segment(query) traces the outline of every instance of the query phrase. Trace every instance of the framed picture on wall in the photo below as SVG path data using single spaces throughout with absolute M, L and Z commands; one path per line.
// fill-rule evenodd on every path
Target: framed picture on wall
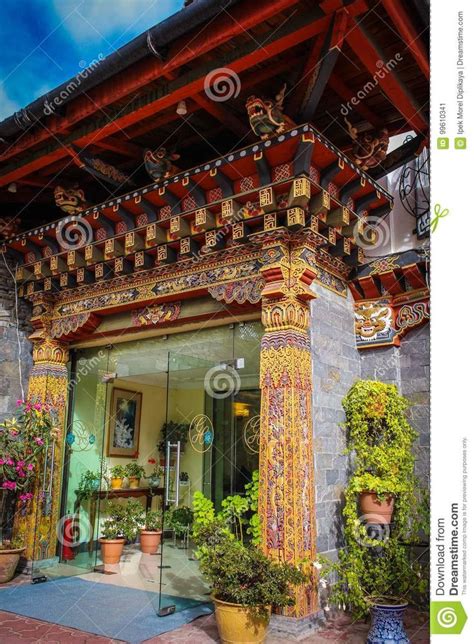
M 142 393 L 113 387 L 110 406 L 108 449 L 107 456 L 135 458 L 138 456 Z

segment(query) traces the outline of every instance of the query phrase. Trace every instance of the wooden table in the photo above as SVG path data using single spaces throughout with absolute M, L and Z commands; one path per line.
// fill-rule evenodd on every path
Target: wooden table
M 163 499 L 162 504 L 162 508 L 164 505 L 164 487 L 140 487 L 138 488 L 124 488 L 93 491 L 88 498 L 90 499 L 89 514 L 89 519 L 91 530 L 88 548 L 88 552 L 91 553 L 93 549 L 94 533 L 97 510 L 100 505 L 100 501 L 104 499 L 111 500 L 121 498 L 135 498 L 146 497 L 146 513 L 151 509 L 153 497 L 159 496 Z M 81 492 L 76 489 L 76 499 L 74 507 L 75 515 L 79 512 L 81 504 Z

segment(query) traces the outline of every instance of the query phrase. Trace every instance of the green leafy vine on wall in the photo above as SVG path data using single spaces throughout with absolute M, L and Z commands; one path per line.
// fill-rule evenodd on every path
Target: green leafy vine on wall
M 425 596 L 428 588 L 427 567 L 413 556 L 413 545 L 420 542 L 421 535 L 429 530 L 426 493 L 420 491 L 420 484 L 414 473 L 415 458 L 412 449 L 417 434 L 407 421 L 405 413 L 410 403 L 398 391 L 395 386 L 375 381 L 357 381 L 342 402 L 346 414 L 347 448 L 353 459 L 353 472 L 345 491 L 345 505 L 343 510 L 345 546 L 339 553 L 339 560 L 335 563 L 319 558 L 323 563 L 323 575 L 335 573 L 336 579 L 331 588 L 330 602 L 341 608 L 349 607 L 356 616 L 366 615 L 374 598 L 402 598 L 418 604 Z M 394 496 L 394 512 L 390 526 L 381 524 L 372 531 L 359 514 L 358 504 L 360 492 L 375 492 L 380 501 Z

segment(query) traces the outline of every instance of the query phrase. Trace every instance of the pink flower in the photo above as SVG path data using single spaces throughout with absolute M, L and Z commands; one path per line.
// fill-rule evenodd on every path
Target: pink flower
M 30 471 L 34 469 L 34 465 L 30 463 L 30 464 L 27 465 L 27 469 Z
M 8 458 L 6 462 L 7 465 L 13 466 L 15 464 L 13 460 L 10 458 Z
M 3 482 L 3 486 L 1 486 L 5 489 L 14 490 L 16 489 L 16 483 L 12 481 L 8 481 L 8 480 Z
M 34 441 L 40 446 L 44 445 L 44 441 L 40 437 L 36 437 L 35 436 Z
M 24 467 L 25 463 L 24 460 L 21 460 L 17 461 L 17 467 L 21 467 L 20 468 Z
M 20 399 L 19 398 L 16 402 L 16 404 L 18 407 L 24 404 L 24 401 Z
M 29 492 L 28 493 L 24 493 L 19 496 L 21 497 L 19 497 L 21 501 L 25 502 L 33 498 L 33 494 Z
M 42 407 L 41 403 L 35 403 L 34 405 L 34 409 L 39 411 L 43 408 Z
M 5 464 L 5 460 L 4 459 L 0 459 L 0 466 Z

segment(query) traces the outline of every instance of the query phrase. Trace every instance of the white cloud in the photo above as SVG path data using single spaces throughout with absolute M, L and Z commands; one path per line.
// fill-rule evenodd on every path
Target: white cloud
M 101 39 L 118 47 L 153 25 L 182 8 L 184 1 L 180 0 L 53 0 L 53 5 L 58 17 L 75 42 L 79 44 L 94 41 Z M 121 42 L 113 42 L 118 38 Z
M 16 111 L 21 107 L 13 100 L 9 98 L 2 84 L 0 84 L 0 121 L 12 115 Z

